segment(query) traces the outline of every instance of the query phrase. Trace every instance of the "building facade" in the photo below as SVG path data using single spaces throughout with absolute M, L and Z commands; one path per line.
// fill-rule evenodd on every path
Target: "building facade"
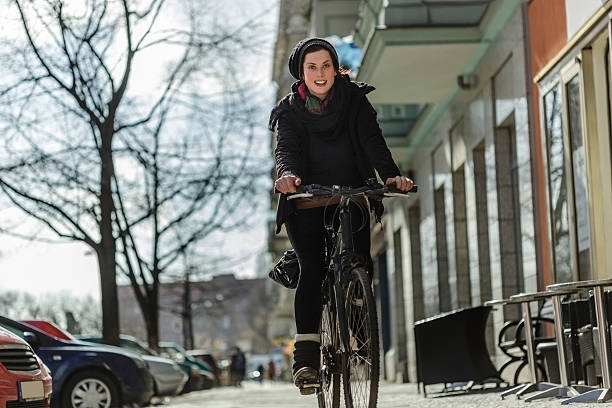
M 411 200 L 394 199 L 387 202 L 383 226 L 372 226 L 372 254 L 375 264 L 374 286 L 378 301 L 385 377 L 391 381 L 416 381 L 416 370 L 413 325 L 418 320 L 460 308 L 480 305 L 489 300 L 544 289 L 547 284 L 612 276 L 612 217 L 606 216 L 612 209 L 612 152 L 610 106 L 610 44 L 612 0 L 459 0 L 450 2 L 390 0 L 362 0 L 357 2 L 311 1 L 309 34 L 320 36 L 335 34 L 332 22 L 341 2 L 346 13 L 357 12 L 352 32 L 355 43 L 364 51 L 355 78 L 378 88 L 368 96 L 376 109 L 385 137 L 400 168 L 420 185 L 418 197 Z M 510 307 L 494 310 L 488 326 L 488 342 L 493 359 L 502 362 L 493 341 L 505 321 L 518 316 L 519 310 Z
M 540 220 L 543 239 L 543 282 L 559 282 L 609 277 L 612 272 L 612 221 L 608 215 L 612 207 L 612 186 L 610 124 L 610 17 L 612 2 L 600 0 L 573 1 L 569 0 L 550 2 L 534 1 L 529 4 L 532 58 L 533 110 L 538 124 L 534 131 L 538 184 L 542 187 L 540 199 L 541 216 Z M 544 31 L 538 22 L 546 21 L 550 28 Z
M 533 193 L 530 147 L 529 80 L 526 64 L 526 9 L 520 1 L 412 2 L 390 1 L 386 3 L 371 1 L 362 10 L 356 38 L 364 46 L 364 57 L 356 79 L 374 84 L 377 88 L 370 100 L 378 106 L 408 106 L 418 113 L 406 134 L 388 140 L 401 169 L 412 176 L 419 186 L 419 198 L 409 202 L 397 200 L 388 203 L 385 229 L 375 234 L 379 243 L 376 253 L 378 282 L 387 285 L 386 298 L 381 296 L 381 321 L 387 379 L 399 381 L 415 381 L 416 375 L 413 323 L 423 318 L 537 288 L 537 258 L 534 232 Z M 490 322 L 489 343 L 493 352 L 493 336 L 507 319 L 517 316 L 518 310 L 508 309 L 496 312 Z
M 270 302 L 266 294 L 266 279 L 236 279 L 232 274 L 215 276 L 208 280 L 190 282 L 188 302 L 185 302 L 185 282 L 159 284 L 159 341 L 172 341 L 189 348 L 185 339 L 187 332 L 187 317 L 190 312 L 193 335 L 193 343 L 192 348 L 205 349 L 212 353 L 224 355 L 231 347 L 237 345 L 250 353 L 268 353 L 270 344 L 267 332 Z M 134 295 L 132 286 L 118 286 L 121 333 L 134 336 L 146 342 L 146 333 L 142 313 Z

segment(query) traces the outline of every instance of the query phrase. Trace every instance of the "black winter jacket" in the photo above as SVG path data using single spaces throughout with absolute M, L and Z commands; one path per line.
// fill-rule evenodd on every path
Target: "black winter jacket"
M 357 166 L 364 185 L 368 179 L 376 178 L 375 169 L 383 180 L 400 175 L 400 171 L 394 161 L 384 139 L 377 121 L 377 115 L 375 110 L 367 99 L 366 95 L 375 89 L 372 85 L 350 81 L 347 76 L 336 77 L 336 81 L 341 81 L 348 98 L 346 111 L 341 120 L 347 121 L 349 137 L 357 160 Z M 269 124 L 270 130 L 276 132 L 277 142 L 275 154 L 277 178 L 288 172 L 302 178 L 307 173 L 308 153 L 308 123 L 303 120 L 305 107 L 297 92 L 298 81 L 292 85 L 292 92 L 279 101 L 271 113 Z M 283 193 L 279 201 L 276 217 L 276 233 L 280 232 L 281 227 L 290 212 L 294 211 L 293 203 L 287 201 L 286 197 Z M 378 219 L 382 214 L 382 203 L 371 203 Z

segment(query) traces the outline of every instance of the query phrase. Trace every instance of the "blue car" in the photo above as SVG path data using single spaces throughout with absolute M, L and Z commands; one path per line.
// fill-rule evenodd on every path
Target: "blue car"
M 125 404 L 147 404 L 153 395 L 153 379 L 144 360 L 139 356 L 116 347 L 106 346 L 95 346 L 90 343 L 80 342 L 69 342 L 54 338 L 31 326 L 0 316 L 0 326 L 16 334 L 28 342 L 40 358 L 50 369 L 53 381 L 52 407 L 65 408 L 94 407 L 116 407 Z

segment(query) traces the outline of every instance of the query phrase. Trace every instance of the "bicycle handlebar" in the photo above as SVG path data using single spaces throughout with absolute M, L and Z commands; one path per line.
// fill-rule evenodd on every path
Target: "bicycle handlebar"
M 289 200 L 297 198 L 330 198 L 336 196 L 357 196 L 361 195 L 381 201 L 383 197 L 411 197 L 418 192 L 418 186 L 414 185 L 410 191 L 402 191 L 391 185 L 382 185 L 377 183 L 357 188 L 341 186 L 326 186 L 315 184 L 306 185 L 297 187 L 296 192 L 287 196 Z

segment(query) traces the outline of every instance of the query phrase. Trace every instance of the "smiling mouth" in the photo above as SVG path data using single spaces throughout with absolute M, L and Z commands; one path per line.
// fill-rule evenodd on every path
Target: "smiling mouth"
M 317 85 L 322 86 L 326 84 L 328 82 L 325 80 L 316 80 L 313 82 Z

